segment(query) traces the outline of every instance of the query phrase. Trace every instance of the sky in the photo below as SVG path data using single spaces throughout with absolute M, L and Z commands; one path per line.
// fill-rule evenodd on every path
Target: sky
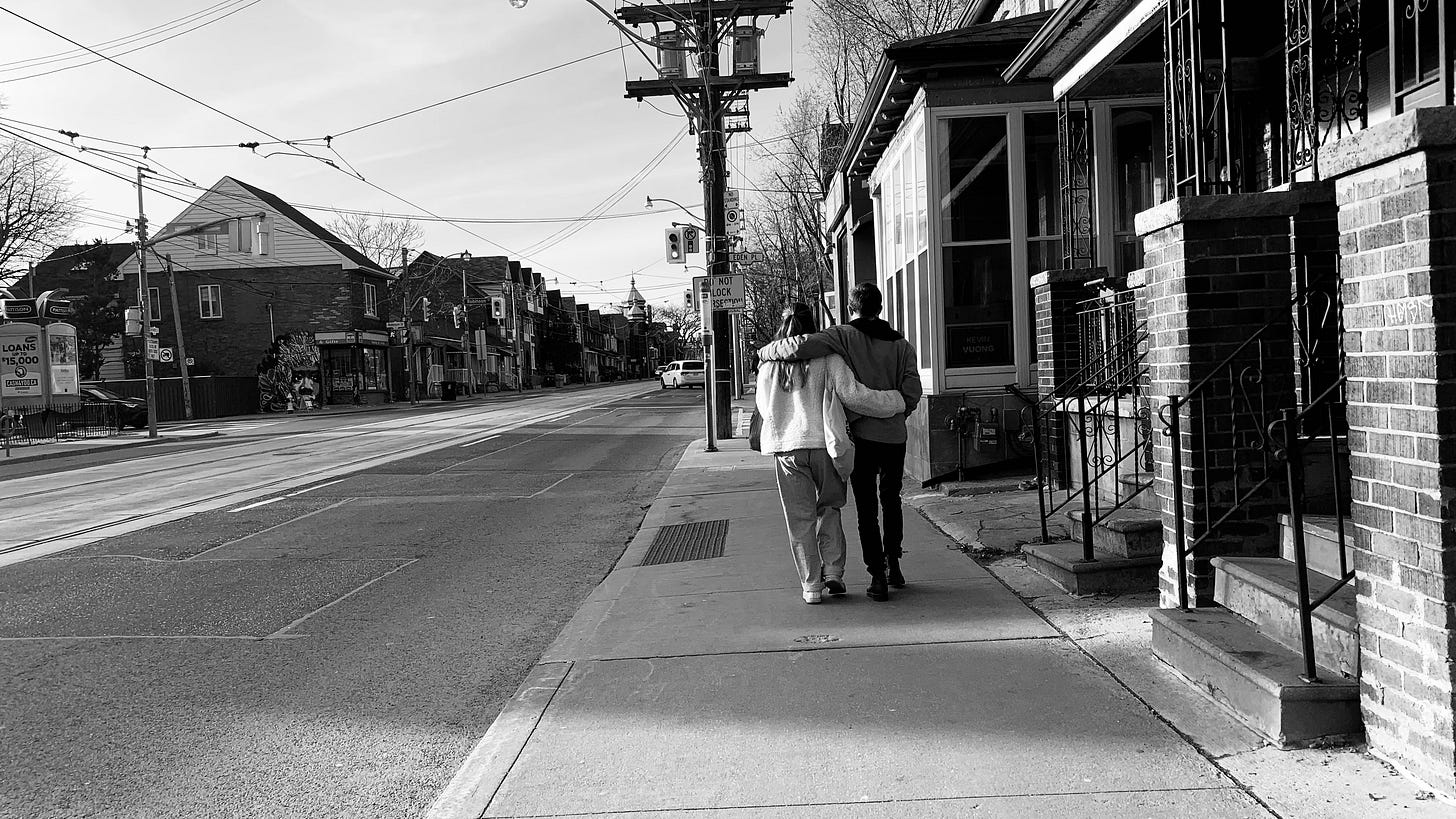
M 656 76 L 654 69 L 587 0 L 531 0 L 523 10 L 499 0 L 0 0 L 0 128 L 29 135 L 59 151 L 67 178 L 85 206 L 74 240 L 133 241 L 126 228 L 138 212 L 134 167 L 144 162 L 162 178 L 145 195 L 144 210 L 153 229 L 160 228 L 202 191 L 226 175 L 271 191 L 325 225 L 336 215 L 307 206 L 474 220 L 532 220 L 509 224 L 424 222 L 424 249 L 436 254 L 506 255 L 542 272 L 550 285 L 604 309 L 625 298 L 631 275 L 650 304 L 680 304 L 694 270 L 664 261 L 663 230 L 683 213 L 666 203 L 643 215 L 581 224 L 540 220 L 575 219 L 596 209 L 609 214 L 643 214 L 647 196 L 675 200 L 701 214 L 696 138 L 685 134 L 686 120 L 672 97 L 655 99 L 655 107 L 624 98 L 623 81 Z M 794 72 L 794 86 L 754 93 L 752 100 L 753 137 L 765 142 L 782 133 L 778 115 L 811 78 L 802 49 L 807 11 L 764 21 L 763 72 Z M 743 134 L 730 142 L 730 185 L 750 186 L 771 158 Z M 508 84 L 386 122 L 378 121 L 504 82 Z M 276 140 L 301 143 L 240 149 L 237 143 Z M 108 55 L 113 63 L 79 49 L 64 37 Z M 331 159 L 338 168 L 298 153 Z

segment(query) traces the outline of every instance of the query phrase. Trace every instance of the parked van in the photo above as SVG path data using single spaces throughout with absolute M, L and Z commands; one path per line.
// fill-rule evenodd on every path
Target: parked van
M 662 389 L 672 388 L 691 387 L 695 386 L 701 388 L 705 386 L 705 363 L 700 360 L 679 360 L 668 363 L 666 370 L 660 375 Z

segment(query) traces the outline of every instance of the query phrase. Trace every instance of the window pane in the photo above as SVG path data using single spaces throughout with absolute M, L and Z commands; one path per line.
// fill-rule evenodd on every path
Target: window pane
M 915 202 L 918 249 L 923 249 L 928 245 L 927 202 L 927 172 L 925 160 L 925 136 L 923 126 L 915 133 L 914 142 L 913 160 L 917 169 L 917 182 Z
M 891 257 L 891 268 L 898 268 L 904 257 L 904 249 L 905 241 L 903 216 L 905 207 L 903 184 L 903 163 L 897 162 L 894 168 L 890 182 L 892 189 L 892 224 L 894 239 Z
M 1060 236 L 1061 232 L 1061 203 L 1057 117 L 1056 113 L 1038 113 L 1025 115 L 1027 211 L 1027 236 L 1034 237 Z M 1037 272 L 1046 269 L 1033 265 L 1030 270 Z
M 1010 226 L 1006 122 L 1004 116 L 954 119 L 945 123 L 946 137 L 943 141 L 939 163 L 945 175 L 947 190 L 940 203 L 944 241 L 971 241 L 1010 238 Z
M 947 332 L 947 367 L 953 368 L 1014 365 L 1013 330 L 1014 321 L 1011 252 L 1009 243 L 992 245 L 945 248 L 945 321 Z
M 913 159 L 913 152 L 906 150 L 904 165 L 904 176 L 902 188 L 904 192 L 905 209 L 902 216 L 905 226 L 904 231 L 906 239 L 906 256 L 912 258 L 919 246 L 915 231 L 915 217 L 917 208 L 915 203 L 916 177 L 918 172 Z
M 1157 108 L 1119 111 L 1112 122 L 1115 183 L 1115 240 L 1117 244 L 1114 273 L 1123 275 L 1142 266 L 1142 243 L 1136 234 L 1134 220 L 1137 213 L 1152 207 L 1160 200 L 1162 181 L 1161 163 L 1162 115 Z

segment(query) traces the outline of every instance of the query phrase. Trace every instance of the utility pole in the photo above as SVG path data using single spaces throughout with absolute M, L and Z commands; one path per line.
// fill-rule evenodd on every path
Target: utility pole
M 165 257 L 177 345 L 176 359 L 180 367 L 182 396 L 185 420 L 192 421 L 194 416 L 189 371 L 182 325 L 181 313 L 179 309 L 174 271 L 170 254 Z
M 402 263 L 400 279 L 401 284 L 400 291 L 403 297 L 404 309 L 402 313 L 402 318 L 405 324 L 406 351 L 405 368 L 407 379 L 407 392 L 411 406 L 417 404 L 415 369 L 414 333 L 411 318 L 413 308 L 412 299 L 412 294 L 409 287 L 408 276 L 409 250 L 401 246 L 401 259 Z
M 789 86 L 793 79 L 788 73 L 766 74 L 758 72 L 757 18 L 765 16 L 778 17 L 791 9 L 789 0 L 691 0 L 663 5 L 626 5 L 616 13 L 624 24 L 635 26 L 671 27 L 658 38 L 676 32 L 676 41 L 696 44 L 698 77 L 681 77 L 676 69 L 653 80 L 628 81 L 626 97 L 641 100 L 647 97 L 672 95 L 680 102 L 697 131 L 704 189 L 707 265 L 710 282 L 731 274 L 725 207 L 726 191 L 726 144 L 725 116 L 734 105 L 735 131 L 748 131 L 746 99 L 749 91 Z M 717 439 L 732 438 L 733 361 L 737 344 L 728 310 L 714 310 L 704 321 L 705 339 L 709 337 L 712 407 Z M 724 40 L 732 38 L 735 56 L 732 76 L 721 76 L 719 54 Z M 751 58 L 740 62 L 738 54 L 741 41 Z M 751 18 L 752 28 L 740 29 L 740 18 Z
M 147 221 L 144 214 L 143 191 L 144 168 L 137 167 L 137 187 L 138 215 L 136 227 L 137 251 L 139 266 L 139 303 L 142 311 L 143 327 L 143 350 L 145 393 L 148 416 L 148 438 L 158 438 L 155 379 L 151 348 L 154 343 L 152 332 L 152 307 L 150 298 L 147 268 Z

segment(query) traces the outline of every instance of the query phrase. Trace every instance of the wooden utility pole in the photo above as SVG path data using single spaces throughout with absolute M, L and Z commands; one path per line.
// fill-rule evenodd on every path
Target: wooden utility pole
M 143 199 L 144 168 L 137 167 L 137 186 L 138 216 L 135 233 L 139 268 L 139 302 L 142 312 L 143 359 L 144 364 L 145 393 L 148 416 L 148 438 L 158 438 L 157 419 L 157 408 L 154 367 L 150 351 L 153 344 L 152 325 L 152 306 L 150 297 L 147 267 L 147 227 Z
M 738 121 L 731 130 L 747 131 L 747 92 L 788 86 L 793 80 L 788 73 L 766 74 L 757 71 L 757 41 L 752 42 L 752 65 L 734 65 L 732 76 L 721 76 L 719 54 L 724 41 L 733 41 L 736 56 L 740 21 L 748 17 L 757 33 L 759 17 L 778 17 L 791 9 L 789 0 L 690 0 L 657 5 L 628 5 L 618 10 L 617 16 L 627 26 L 649 25 L 659 32 L 662 54 L 689 49 L 697 58 L 698 77 L 679 76 L 687 71 L 663 70 L 659 79 L 628 81 L 626 97 L 640 100 L 654 96 L 674 96 L 684 108 L 697 132 L 704 190 L 707 263 L 709 279 L 731 274 L 725 204 L 727 184 L 725 115 L 731 112 Z M 705 338 L 711 338 L 711 396 L 716 438 L 733 438 L 731 403 L 734 393 L 732 382 L 737 343 L 729 311 L 715 309 L 704 325 Z
M 175 275 L 170 254 L 165 257 L 177 345 L 176 359 L 179 365 L 181 377 L 181 386 L 185 421 L 194 420 L 194 414 L 189 372 L 181 316 L 178 303 Z

